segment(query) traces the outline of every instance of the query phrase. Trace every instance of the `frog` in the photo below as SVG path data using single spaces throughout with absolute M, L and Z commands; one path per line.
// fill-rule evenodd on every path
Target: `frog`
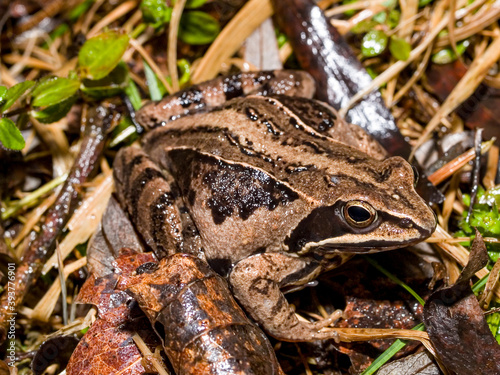
M 192 254 L 207 262 L 210 267 L 226 279 L 235 298 L 253 320 L 270 335 L 282 341 L 309 341 L 332 338 L 332 331 L 323 329 L 332 323 L 332 317 L 314 322 L 299 320 L 285 296 L 285 291 L 305 287 L 323 273 L 339 266 L 356 254 L 367 254 L 410 246 L 428 238 L 436 228 L 436 215 L 414 189 L 415 177 L 412 166 L 400 156 L 389 157 L 381 146 L 356 125 L 346 123 L 332 107 L 313 98 L 315 83 L 305 71 L 277 71 L 237 73 L 193 86 L 156 102 L 149 102 L 137 112 L 136 119 L 147 131 L 139 147 L 130 147 L 119 150 L 114 163 L 114 174 L 117 196 L 147 245 L 160 258 L 179 252 Z

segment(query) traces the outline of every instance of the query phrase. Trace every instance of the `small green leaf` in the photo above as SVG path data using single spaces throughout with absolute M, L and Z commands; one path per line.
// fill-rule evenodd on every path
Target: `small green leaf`
M 198 8 L 205 4 L 208 1 L 206 0 L 187 0 L 186 3 L 185 8 L 190 9 Z
M 47 107 L 39 111 L 31 111 L 31 116 L 35 118 L 39 121 L 43 123 L 52 123 L 57 121 L 64 117 L 69 111 L 76 101 L 77 97 L 76 95 L 60 102 L 56 104 Z
M 493 335 L 499 344 L 500 344 L 500 329 L 499 331 L 500 325 L 500 313 L 496 312 L 497 313 L 490 314 L 485 317 L 487 323 Z
M 455 61 L 458 57 L 454 50 L 451 48 L 446 48 L 439 51 L 432 56 L 432 61 L 437 64 L 446 64 Z M 464 41 L 456 45 L 456 51 L 460 57 L 466 50 L 470 43 L 467 39 Z
M 6 100 L 6 96 L 8 89 L 6 86 L 0 86 L 0 109 Z
M 39 83 L 32 92 L 32 96 L 34 99 L 31 105 L 38 107 L 54 105 L 74 95 L 77 91 L 80 85 L 80 81 L 65 78 L 55 77 L 51 77 L 44 80 Z
M 452 62 L 456 60 L 458 58 L 457 57 L 454 51 L 450 48 L 446 48 L 439 51 L 433 55 L 431 59 L 433 63 L 440 64 L 447 64 Z
M 398 26 L 401 14 L 399 10 L 393 9 L 394 10 L 390 10 L 386 24 L 392 29 Z
M 378 30 L 371 30 L 363 37 L 361 49 L 363 57 L 373 57 L 378 55 L 382 53 L 385 49 L 387 47 L 388 39 L 387 35 L 382 31 Z
M 172 8 L 167 6 L 165 0 L 142 0 L 140 7 L 142 14 L 144 22 L 152 25 L 153 28 L 157 29 L 170 21 L 171 18 Z
M 8 90 L 6 86 L 0 86 L 0 105 L 5 100 L 6 94 Z
M 384 11 L 383 11 L 376 14 L 372 17 L 373 20 L 378 23 L 381 24 L 385 23 L 387 19 L 387 13 Z
M 278 44 L 278 47 L 281 48 L 288 40 L 287 36 L 283 33 L 277 31 L 279 30 L 276 30 L 276 36 Z
M 36 83 L 32 81 L 25 81 L 15 85 L 9 89 L 4 95 L 3 104 L 0 108 L 0 112 L 4 112 L 14 104 L 17 99 L 18 99 L 28 90 Z
M 165 94 L 166 90 L 164 86 L 158 79 L 156 75 L 147 63 L 144 60 L 144 69 L 146 78 L 148 85 L 151 100 L 160 100 L 163 96 Z
M 103 78 L 111 72 L 117 65 L 120 61 L 122 56 L 128 47 L 129 38 L 127 34 L 114 30 L 110 30 L 87 40 L 82 47 L 79 53 L 79 66 L 81 77 L 95 80 Z
M 220 31 L 220 26 L 216 19 L 206 13 L 199 11 L 191 11 L 183 14 L 181 18 L 179 30 L 179 38 L 185 43 L 193 45 L 199 45 L 211 43 L 216 38 Z
M 8 118 L 0 118 L 0 142 L 7 148 L 15 150 L 21 150 L 25 147 L 25 142 L 23 137 L 20 131 L 12 120 Z
M 409 58 L 411 50 L 411 46 L 405 39 L 394 36 L 391 36 L 389 45 L 389 49 L 393 57 L 399 60 L 405 61 Z
M 108 75 L 101 79 L 97 80 L 82 79 L 83 86 L 81 89 L 82 93 L 89 96 L 94 99 L 102 99 L 118 95 L 122 93 L 128 83 L 128 69 L 125 63 L 120 62 Z

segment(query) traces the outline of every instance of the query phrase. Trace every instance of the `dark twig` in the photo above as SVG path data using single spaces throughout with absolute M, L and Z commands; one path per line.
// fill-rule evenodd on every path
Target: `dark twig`
M 93 171 L 103 151 L 107 132 L 113 119 L 114 113 L 113 108 L 100 106 L 90 110 L 81 147 L 66 181 L 55 202 L 49 210 L 41 226 L 41 230 L 28 249 L 15 273 L 15 279 L 0 299 L 0 344 L 5 340 L 10 319 L 15 316 L 16 312 L 21 305 L 30 288 L 40 275 L 42 268 L 47 259 L 54 251 L 56 240 L 71 216 L 79 201 L 79 191 L 81 185 Z
M 474 161 L 471 191 L 470 205 L 467 213 L 466 222 L 469 223 L 469 222 L 477 196 L 478 189 L 479 185 L 480 174 L 481 160 L 481 148 L 482 136 L 483 128 L 477 128 L 475 134 L 475 141 L 474 139 L 475 147 L 475 157 Z

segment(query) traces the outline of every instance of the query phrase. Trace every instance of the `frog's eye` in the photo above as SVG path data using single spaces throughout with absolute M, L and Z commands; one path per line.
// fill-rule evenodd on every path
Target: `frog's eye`
M 377 212 L 372 206 L 365 202 L 361 201 L 350 201 L 346 203 L 343 211 L 344 217 L 347 223 L 352 226 L 358 228 L 365 228 L 369 226 L 377 217 Z

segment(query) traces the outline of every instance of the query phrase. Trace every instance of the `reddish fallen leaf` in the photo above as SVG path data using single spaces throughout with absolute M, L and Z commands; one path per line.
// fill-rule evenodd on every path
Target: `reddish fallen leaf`
M 185 254 L 175 254 L 164 258 L 159 262 L 145 262 L 133 272 L 126 272 L 141 254 L 135 255 L 130 253 L 117 259 L 117 265 L 123 276 L 118 287 L 130 291 L 148 317 L 157 334 L 162 338 L 165 352 L 177 374 L 240 374 L 273 375 L 283 374 L 275 356 L 274 351 L 266 336 L 259 328 L 250 322 L 232 296 L 225 280 L 209 268 L 208 264 L 191 255 Z
M 450 287 L 441 289 L 432 294 L 424 307 L 424 320 L 426 329 L 440 359 L 444 366 L 451 372 L 462 375 L 474 375 L 478 374 L 491 375 L 500 374 L 500 347 L 493 336 L 485 320 L 484 315 L 476 297 L 472 292 L 469 281 L 473 274 L 486 265 L 488 259 L 485 245 L 480 235 L 476 230 L 476 237 L 473 242 L 471 250 L 469 263 L 464 269 L 456 284 Z
M 131 337 L 137 332 L 152 348 L 156 347 L 159 343 L 146 317 L 138 310 L 133 298 L 123 291 L 114 290 L 120 274 L 114 273 L 104 277 L 96 278 L 92 274 L 82 288 L 78 298 L 82 302 L 97 305 L 99 317 L 86 333 L 73 353 L 66 369 L 68 375 L 126 374 L 130 375 L 143 374 L 147 372 L 141 362 L 143 358 Z M 154 260 L 151 255 L 139 254 L 130 259 L 129 270 L 134 270 L 140 264 Z

